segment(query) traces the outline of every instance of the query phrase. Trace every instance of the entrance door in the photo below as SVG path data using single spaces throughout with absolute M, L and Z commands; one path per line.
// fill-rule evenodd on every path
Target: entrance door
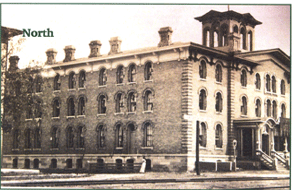
M 242 157 L 247 157 L 251 158 L 253 155 L 253 140 L 254 142 L 253 136 L 253 132 L 252 128 L 244 128 L 246 129 L 242 129 Z
M 266 153 L 268 156 L 269 154 L 269 135 L 267 134 L 263 134 L 262 137 L 262 151 Z
M 127 128 L 127 140 L 128 154 L 134 154 L 135 152 L 135 127 L 133 124 L 129 124 Z

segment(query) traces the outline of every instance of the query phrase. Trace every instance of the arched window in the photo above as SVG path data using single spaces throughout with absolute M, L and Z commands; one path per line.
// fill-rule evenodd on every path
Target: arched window
M 244 27 L 242 27 L 240 31 L 240 41 L 241 49 L 246 49 L 246 31 Z
M 267 106 L 266 104 L 267 108 L 266 107 L 267 111 L 266 109 L 267 114 L 267 117 L 271 117 L 271 101 L 269 100 L 267 100 Z
M 221 26 L 221 46 L 227 46 L 228 44 L 228 25 L 224 24 Z
M 241 79 L 240 83 L 241 81 L 241 86 L 246 87 L 247 85 L 247 74 L 245 69 L 244 68 L 241 72 Z
M 214 47 L 218 47 L 219 45 L 219 32 L 216 30 L 214 30 L 213 33 L 213 37 Z
M 210 45 L 210 29 L 209 28 L 205 28 L 203 31 L 203 45 L 209 47 Z
M 203 88 L 200 92 L 199 99 L 199 106 L 200 110 L 206 110 L 207 102 L 207 97 L 206 92 Z
M 85 134 L 85 130 L 86 130 L 84 126 L 78 126 L 77 131 L 77 148 L 84 148 L 84 142 L 85 144 L 84 140 Z
M 17 128 L 15 131 L 14 129 L 13 138 L 13 149 L 18 149 L 19 148 L 20 138 L 20 132 Z
M 66 143 L 67 147 L 68 148 L 74 148 L 74 132 L 73 127 L 68 127 L 66 131 L 66 139 L 67 145 Z
M 98 98 L 98 114 L 105 114 L 106 112 L 106 108 L 107 110 L 106 105 L 106 100 L 107 100 L 106 96 L 102 94 L 102 96 L 101 94 Z
M 21 94 L 21 87 L 22 85 L 20 81 L 18 79 L 15 83 L 15 94 L 16 96 L 20 96 Z
M 117 84 L 122 84 L 123 83 L 124 75 L 124 70 L 123 66 L 119 66 L 117 69 L 117 74 L 116 72 L 117 78 Z
M 61 83 L 60 80 L 60 75 L 58 74 L 57 73 L 54 79 L 54 86 L 53 84 L 54 90 L 60 90 Z
M 236 33 L 238 33 L 238 26 L 236 24 L 233 28 L 233 32 Z
M 275 76 L 272 76 L 272 90 L 275 94 L 276 92 L 276 80 Z
M 282 104 L 281 107 L 281 116 L 282 118 L 286 118 L 286 108 L 285 104 Z
M 32 119 L 33 117 L 33 101 L 31 96 L 28 96 L 28 103 L 26 109 L 26 119 Z
M 75 102 L 73 97 L 70 97 L 68 100 L 67 104 L 68 108 L 68 116 L 75 116 Z
M 117 124 L 116 127 L 116 147 L 123 147 L 123 128 L 122 124 Z
M 29 149 L 32 148 L 32 142 L 31 141 L 32 137 L 32 133 L 31 129 L 27 128 L 29 129 L 27 129 L 24 131 L 25 141 L 25 148 Z
M 24 162 L 24 168 L 26 169 L 30 169 L 30 159 L 25 159 Z
M 217 64 L 216 66 L 215 73 L 215 77 L 217 82 L 222 82 L 222 68 L 220 64 Z
M 222 126 L 219 124 L 216 125 L 215 134 L 215 146 L 218 148 L 222 148 L 222 143 L 223 145 L 222 138 Z
M 153 99 L 153 94 L 151 90 L 146 90 L 144 93 L 144 97 L 143 95 L 144 101 L 144 111 L 152 111 L 153 109 L 153 101 L 154 97 Z
M 260 90 L 261 86 L 261 82 L 260 75 L 257 73 L 255 76 L 255 80 L 256 78 L 255 83 L 255 88 L 259 90 Z
M 205 79 L 206 79 L 207 71 L 206 67 L 206 63 L 203 59 L 200 63 L 199 68 L 199 72 L 200 78 Z
M 33 87 L 34 81 L 33 83 L 33 78 L 30 76 L 28 80 L 28 84 L 27 93 L 33 93 Z
M 78 115 L 85 115 L 86 99 L 84 96 L 80 96 L 82 97 L 79 97 L 78 104 Z
M 39 159 L 34 159 L 33 162 L 33 167 L 34 169 L 38 169 L 39 167 Z
M 247 100 L 245 96 L 243 96 L 242 99 L 241 113 L 243 115 L 247 115 Z
M 273 108 L 272 111 L 272 115 L 274 119 L 277 119 L 277 105 L 276 101 L 273 101 L 272 104 Z
M 59 117 L 60 115 L 60 103 L 59 99 L 54 99 L 53 104 L 53 112 L 52 116 L 55 117 Z
M 127 101 L 128 99 L 127 104 L 128 108 L 128 112 L 135 112 L 136 110 L 136 93 L 134 92 L 130 92 L 128 95 Z
M 50 169 L 51 168 L 57 168 L 57 159 L 51 159 Z
M 151 80 L 152 80 L 152 75 L 153 71 L 152 64 L 151 62 L 147 62 L 145 65 L 144 72 L 144 76 L 146 81 Z
M 152 147 L 153 145 L 153 131 L 152 126 L 150 122 L 146 122 L 144 125 L 144 147 Z
M 98 169 L 99 171 L 103 171 L 105 166 L 104 161 L 103 159 L 99 158 L 98 160 L 97 158 L 97 163 Z
M 97 146 L 98 148 L 102 148 L 105 147 L 105 130 L 106 130 L 103 124 L 99 124 L 97 127 L 96 132 L 97 130 Z
M 281 80 L 281 94 L 284 95 L 285 95 L 286 89 L 285 85 L 285 81 L 283 80 Z
M 261 103 L 260 99 L 257 99 L 255 103 L 255 113 L 256 117 L 261 117 Z
M 135 82 L 136 72 L 136 68 L 135 64 L 131 64 L 129 67 L 128 72 L 128 82 Z
M 86 77 L 86 73 L 83 69 L 81 72 L 80 70 L 79 77 L 79 88 L 85 88 Z
M 117 93 L 115 98 L 116 104 L 116 113 L 122 113 L 124 110 L 124 94 L 120 92 L 118 93 Z
M 72 159 L 67 159 L 66 162 L 66 168 L 70 169 L 71 167 L 72 169 L 73 162 L 72 164 Z
M 35 104 L 35 113 L 34 113 L 36 118 L 42 118 L 42 104 L 41 100 L 37 100 Z
M 116 170 L 120 171 L 121 169 L 122 171 L 122 165 L 123 167 L 122 161 L 123 163 L 122 159 L 116 159 Z
M 51 139 L 50 137 L 51 141 L 51 148 L 58 148 L 59 144 L 59 131 L 57 127 L 53 127 L 51 133 Z
M 203 122 L 202 121 L 200 125 L 199 142 L 200 146 L 205 147 L 206 147 L 207 139 L 207 128 L 205 123 Z
M 36 78 L 36 90 L 37 94 L 38 92 L 42 92 L 42 86 L 43 82 L 42 77 L 38 75 Z
M 248 49 L 249 51 L 253 51 L 253 36 L 252 31 L 249 31 L 248 34 L 248 38 L 247 36 L 248 42 Z
M 216 102 L 215 106 L 216 112 L 222 112 L 223 106 L 223 101 L 222 96 L 220 92 L 219 91 L 216 95 Z
M 34 132 L 34 148 L 41 148 L 41 131 L 39 127 L 37 127 Z
M 107 73 L 105 68 L 101 68 L 103 69 L 100 69 L 99 74 L 99 86 L 105 86 L 107 81 Z
M 78 169 L 82 169 L 83 167 L 83 163 L 82 159 L 77 159 L 76 162 L 76 168 Z
M 18 168 L 18 160 L 19 159 L 15 158 L 13 160 L 13 168 Z
M 73 73 L 72 71 L 69 75 L 69 89 L 74 89 L 76 85 L 76 80 L 74 71 Z
M 266 89 L 269 93 L 271 90 L 270 91 L 271 84 L 270 77 L 267 73 L 266 78 Z

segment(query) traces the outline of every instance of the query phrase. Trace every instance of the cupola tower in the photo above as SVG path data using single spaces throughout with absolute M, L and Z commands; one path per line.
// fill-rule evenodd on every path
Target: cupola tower
M 263 23 L 257 20 L 249 13 L 243 14 L 231 10 L 224 12 L 220 12 L 212 10 L 204 15 L 199 17 L 194 18 L 202 23 L 202 44 L 206 46 L 230 52 L 239 51 L 245 52 L 246 51 L 253 51 L 255 46 L 255 26 Z

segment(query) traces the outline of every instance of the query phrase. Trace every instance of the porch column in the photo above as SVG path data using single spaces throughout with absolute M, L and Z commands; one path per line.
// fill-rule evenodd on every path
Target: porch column
M 284 144 L 285 148 L 284 153 L 287 153 L 288 152 L 288 148 L 287 150 L 288 146 L 287 137 L 285 137 L 285 143 Z
M 261 142 L 260 135 L 260 131 L 259 127 L 257 127 L 256 132 L 256 140 L 257 138 L 256 145 L 256 150 L 260 151 L 261 149 Z
M 272 135 L 271 149 L 271 152 L 274 152 L 275 150 L 275 143 L 274 136 L 274 132 L 273 130 L 270 134 Z

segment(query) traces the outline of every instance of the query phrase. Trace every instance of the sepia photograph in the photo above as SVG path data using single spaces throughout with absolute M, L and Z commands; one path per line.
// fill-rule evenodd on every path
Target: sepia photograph
M 21 188 L 104 189 L 286 189 L 291 189 L 291 30 L 291 4 L 192 4 L 158 3 L 1 3 L 1 189 Z

